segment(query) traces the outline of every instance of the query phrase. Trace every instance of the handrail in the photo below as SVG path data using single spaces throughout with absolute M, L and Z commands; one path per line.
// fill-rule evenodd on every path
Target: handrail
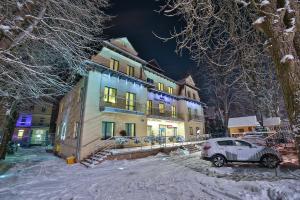
M 101 137 L 97 137 L 97 138 L 81 146 L 84 147 L 85 147 L 90 144 L 100 139 L 101 139 Z

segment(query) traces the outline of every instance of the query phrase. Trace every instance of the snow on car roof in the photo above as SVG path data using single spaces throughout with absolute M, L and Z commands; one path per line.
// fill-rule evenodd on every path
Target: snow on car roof
M 256 116 L 248 116 L 244 117 L 230 118 L 229 119 L 228 124 L 228 128 L 236 127 L 255 126 L 259 125 L 258 121 L 257 120 Z

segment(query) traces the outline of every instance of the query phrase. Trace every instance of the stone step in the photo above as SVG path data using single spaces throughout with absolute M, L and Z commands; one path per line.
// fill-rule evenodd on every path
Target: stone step
M 83 161 L 79 162 L 86 167 L 88 168 L 91 167 L 91 164 L 87 162 Z

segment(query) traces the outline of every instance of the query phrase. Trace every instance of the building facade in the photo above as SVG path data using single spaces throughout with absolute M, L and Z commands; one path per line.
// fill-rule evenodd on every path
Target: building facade
M 180 81 L 176 81 L 164 75 L 163 71 L 155 60 L 147 62 L 139 57 L 134 48 L 126 38 L 120 38 L 102 42 L 103 46 L 99 53 L 92 57 L 91 61 L 85 61 L 84 64 L 89 70 L 88 75 L 80 80 L 74 88 L 60 101 L 60 108 L 57 121 L 57 150 L 59 154 L 65 157 L 73 155 L 79 160 L 83 159 L 95 150 L 100 140 L 105 140 L 115 136 L 125 135 L 133 137 L 152 136 L 181 136 L 187 139 L 195 136 L 204 133 L 204 120 L 202 102 L 201 104 L 197 88 L 191 76 L 189 76 Z
M 22 146 L 45 145 L 51 144 L 52 137 L 49 133 L 50 122 L 51 118 L 52 110 L 52 105 L 48 104 L 42 105 L 33 105 L 25 111 L 19 113 L 19 114 L 14 131 L 13 135 L 12 140 Z

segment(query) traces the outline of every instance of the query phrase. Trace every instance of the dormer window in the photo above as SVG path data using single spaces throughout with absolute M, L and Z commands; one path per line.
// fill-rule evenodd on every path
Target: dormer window
M 112 58 L 110 60 L 110 69 L 117 71 L 119 70 L 119 61 L 116 60 Z
M 162 83 L 158 83 L 158 90 L 163 91 L 164 91 L 164 84 Z
M 128 65 L 126 70 L 126 74 L 130 76 L 134 76 L 134 68 L 135 67 L 131 66 Z

